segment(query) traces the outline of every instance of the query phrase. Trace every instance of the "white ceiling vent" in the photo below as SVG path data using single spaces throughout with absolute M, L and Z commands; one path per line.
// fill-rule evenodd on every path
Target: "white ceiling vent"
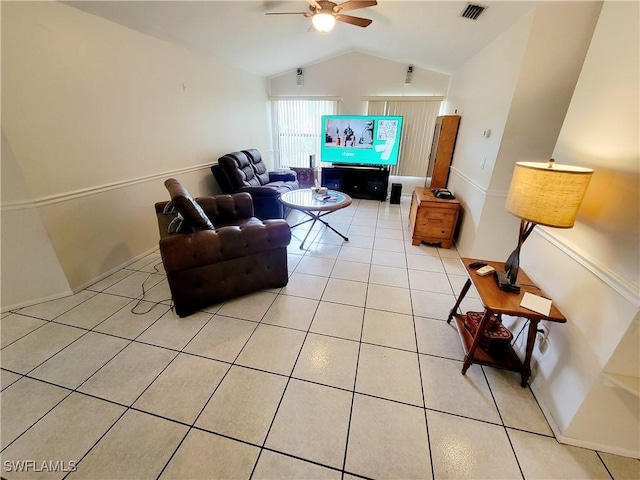
M 480 15 L 487 7 L 477 4 L 468 3 L 463 11 L 460 16 L 466 18 L 473 20 L 477 20 Z

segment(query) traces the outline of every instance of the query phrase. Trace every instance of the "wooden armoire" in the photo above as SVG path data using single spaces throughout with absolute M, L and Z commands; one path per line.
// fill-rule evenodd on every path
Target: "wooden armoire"
M 449 169 L 453 156 L 460 120 L 460 115 L 445 115 L 437 117 L 435 127 L 433 141 L 429 158 L 429 165 L 427 177 L 431 177 L 430 188 L 446 188 L 449 175 Z

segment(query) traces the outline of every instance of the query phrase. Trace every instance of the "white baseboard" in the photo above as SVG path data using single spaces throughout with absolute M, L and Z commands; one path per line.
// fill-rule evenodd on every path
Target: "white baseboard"
M 45 297 L 41 297 L 36 299 L 32 299 L 28 301 L 2 307 L 1 312 L 3 313 L 15 310 L 66 297 L 76 294 L 90 286 L 126 267 L 134 263 L 148 255 L 158 250 L 157 246 L 154 247 L 115 267 L 95 278 L 79 286 L 73 290 L 70 290 Z
M 2 306 L 0 310 L 2 314 L 3 313 L 23 308 L 42 303 L 49 301 L 55 300 L 73 295 L 74 291 L 68 290 L 63 292 L 57 293 L 53 295 L 30 300 L 12 305 L 6 306 Z
M 77 293 L 85 289 L 107 277 L 128 266 L 134 263 L 148 255 L 158 250 L 158 246 L 154 246 L 154 247 L 119 265 L 102 274 L 96 278 L 89 281 L 77 287 L 74 293 Z
M 553 432 L 554 436 L 559 443 L 598 451 L 631 458 L 640 459 L 640 451 L 635 451 L 604 444 L 582 440 L 563 435 L 549 410 L 544 403 L 539 400 L 542 396 L 533 383 L 530 385 L 533 392 L 537 399 L 540 407 Z

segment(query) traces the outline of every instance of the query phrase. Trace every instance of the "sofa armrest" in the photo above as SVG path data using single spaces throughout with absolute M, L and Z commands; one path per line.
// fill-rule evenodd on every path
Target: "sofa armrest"
M 279 171 L 268 172 L 269 178 L 269 182 L 274 182 L 281 181 L 285 182 L 292 181 L 297 181 L 297 173 L 292 170 L 283 170 Z
M 161 238 L 159 244 L 164 267 L 167 273 L 195 268 L 241 257 L 268 250 L 285 247 L 290 243 L 291 233 L 289 225 L 283 220 L 270 220 L 263 223 L 248 224 L 244 226 L 225 226 L 214 231 L 210 230 L 204 230 L 186 234 L 171 235 Z

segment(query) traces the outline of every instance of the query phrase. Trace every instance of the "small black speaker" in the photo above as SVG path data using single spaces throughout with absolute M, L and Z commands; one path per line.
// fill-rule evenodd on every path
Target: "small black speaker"
M 390 203 L 393 204 L 400 204 L 401 195 L 402 189 L 402 184 L 398 183 L 392 183 L 391 190 L 390 199 Z

